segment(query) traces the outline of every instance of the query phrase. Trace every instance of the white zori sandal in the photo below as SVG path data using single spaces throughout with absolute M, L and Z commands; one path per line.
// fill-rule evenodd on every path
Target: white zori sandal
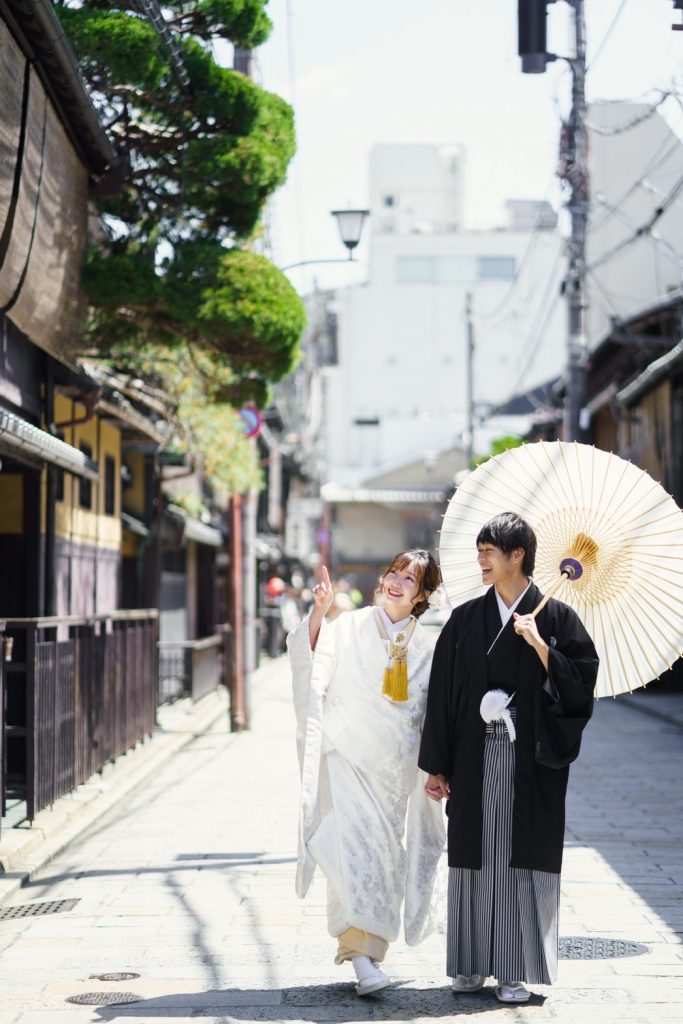
M 531 994 L 524 984 L 520 982 L 501 981 L 495 989 L 495 995 L 500 1002 L 517 1004 L 526 1003 L 529 999 Z
M 375 963 L 366 956 L 352 957 L 352 963 L 357 977 L 356 994 L 361 997 L 377 992 L 391 985 L 391 979 L 380 970 Z

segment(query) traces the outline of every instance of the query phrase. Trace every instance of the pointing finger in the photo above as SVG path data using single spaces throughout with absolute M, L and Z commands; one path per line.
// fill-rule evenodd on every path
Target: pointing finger
M 327 568 L 324 564 L 322 567 L 322 579 L 325 586 L 329 587 L 331 586 L 331 582 Z

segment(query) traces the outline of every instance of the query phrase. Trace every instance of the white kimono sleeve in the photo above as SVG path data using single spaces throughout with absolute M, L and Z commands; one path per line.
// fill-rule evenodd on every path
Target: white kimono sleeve
M 296 889 L 298 896 L 303 897 L 307 891 L 313 876 L 315 863 L 307 847 L 308 841 L 320 823 L 321 817 L 320 794 L 319 790 L 324 697 L 336 665 L 336 630 L 323 621 L 314 653 L 310 646 L 308 618 L 287 636 L 287 643 L 292 671 L 294 707 L 297 725 L 297 750 L 301 775 L 301 792 Z
M 434 930 L 443 931 L 446 905 L 445 884 L 447 874 L 444 853 L 446 833 L 441 802 L 431 800 L 423 790 L 428 775 L 419 768 L 416 773 L 416 783 L 408 802 L 406 829 L 407 871 L 404 910 L 404 928 L 407 945 L 417 945 Z

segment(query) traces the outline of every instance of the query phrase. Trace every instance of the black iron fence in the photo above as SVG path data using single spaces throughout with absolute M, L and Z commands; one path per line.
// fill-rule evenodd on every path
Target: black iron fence
M 7 789 L 26 798 L 26 815 L 31 821 L 38 812 L 89 778 L 96 771 L 152 733 L 155 724 L 158 678 L 157 650 L 159 613 L 153 609 L 116 612 L 91 618 L 57 617 L 6 620 L 6 635 L 14 640 L 13 661 L 5 666 L 6 704 L 3 801 Z
M 159 641 L 159 703 L 167 702 L 186 696 L 195 701 L 212 691 L 225 681 L 226 668 L 229 664 L 230 651 L 229 646 L 230 631 L 228 625 L 219 627 L 220 632 L 202 639 L 185 641 Z

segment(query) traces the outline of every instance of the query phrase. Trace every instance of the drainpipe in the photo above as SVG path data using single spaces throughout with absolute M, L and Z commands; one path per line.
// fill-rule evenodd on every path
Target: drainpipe
M 96 410 L 97 404 L 102 394 L 102 388 L 95 388 L 73 400 L 84 406 L 85 412 L 80 416 L 56 423 L 52 423 L 52 414 L 48 420 L 52 432 L 62 428 L 71 427 L 84 424 L 90 421 L 94 415 Z
M 44 593 L 43 598 L 44 614 L 49 617 L 57 615 L 56 606 L 56 587 L 55 572 L 56 550 L 56 500 L 57 468 L 49 462 L 46 468 L 46 503 L 44 565 Z M 54 417 L 54 392 L 53 369 L 52 360 L 47 358 L 46 377 L 45 412 L 47 424 L 51 424 Z

